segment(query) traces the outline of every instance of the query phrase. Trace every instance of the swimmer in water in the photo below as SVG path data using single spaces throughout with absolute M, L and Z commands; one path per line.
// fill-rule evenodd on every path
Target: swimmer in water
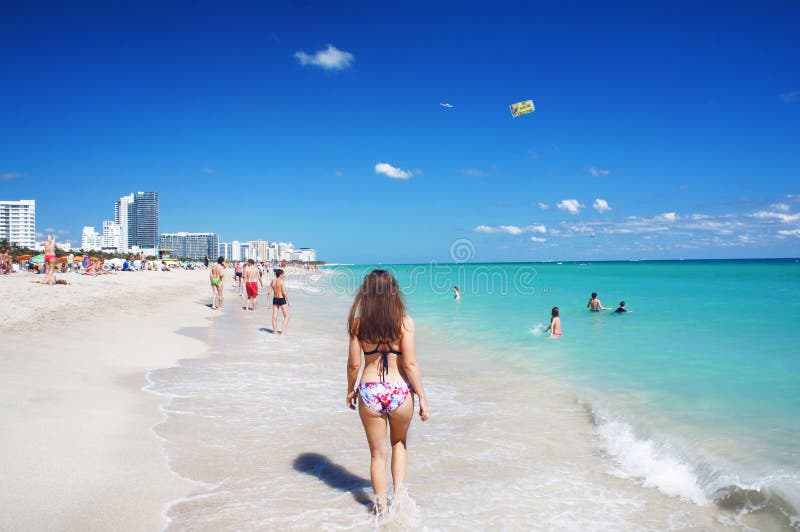
M 558 338 L 562 336 L 561 329 L 561 323 L 559 315 L 560 312 L 558 307 L 553 307 L 551 311 L 551 318 L 550 323 L 545 332 L 550 332 L 551 338 Z
M 454 286 L 453 291 L 453 296 L 456 301 L 460 300 L 461 296 L 459 289 L 457 286 Z
M 614 312 L 619 314 L 633 312 L 628 310 L 625 307 L 625 301 L 620 301 L 619 306 Z
M 594 312 L 598 312 L 602 310 L 611 310 L 607 307 L 603 307 L 601 301 L 597 297 L 597 293 L 593 292 L 589 301 L 587 304 L 587 308 Z

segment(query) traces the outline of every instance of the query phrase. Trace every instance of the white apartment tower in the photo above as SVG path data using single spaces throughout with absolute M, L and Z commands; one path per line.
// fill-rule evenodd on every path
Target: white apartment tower
M 17 201 L 0 201 L 0 240 L 7 240 L 22 247 L 34 248 L 36 246 L 35 223 L 35 200 L 19 200 Z
M 129 251 L 130 242 L 129 241 L 129 227 L 130 221 L 129 214 L 134 201 L 134 195 L 132 194 L 120 197 L 120 200 L 115 203 L 115 222 L 119 225 L 120 231 L 120 244 L 119 251 L 125 253 Z
M 105 220 L 103 221 L 102 238 L 102 248 L 104 251 L 117 252 L 122 252 L 121 227 L 117 222 Z
M 100 251 L 102 247 L 102 242 L 101 235 L 96 232 L 93 226 L 84 226 L 82 233 L 81 248 L 85 251 Z

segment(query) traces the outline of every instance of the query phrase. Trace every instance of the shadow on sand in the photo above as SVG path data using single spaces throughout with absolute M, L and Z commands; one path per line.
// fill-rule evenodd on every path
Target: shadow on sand
M 296 458 L 293 465 L 295 470 L 315 476 L 332 488 L 342 491 L 351 493 L 356 501 L 365 506 L 371 506 L 373 501 L 364 489 L 371 486 L 370 481 L 350 473 L 343 467 L 332 462 L 325 456 L 315 453 L 303 453 Z

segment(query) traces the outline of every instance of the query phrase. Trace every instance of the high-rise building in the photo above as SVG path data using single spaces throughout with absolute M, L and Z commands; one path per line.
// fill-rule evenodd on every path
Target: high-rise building
M 292 243 L 278 242 L 277 248 L 278 254 L 276 260 L 284 261 L 288 261 L 292 260 L 291 254 L 294 249 L 294 245 Z
M 124 252 L 130 251 L 134 247 L 139 249 L 152 250 L 153 255 L 159 246 L 159 205 L 158 192 L 137 192 L 122 197 L 115 204 L 115 222 L 120 225 L 120 250 Z
M 239 241 L 231 241 L 231 254 L 230 259 L 234 261 L 238 261 L 243 260 L 241 249 L 241 245 Z
M 124 253 L 128 251 L 131 244 L 129 230 L 130 224 L 129 220 L 134 200 L 133 194 L 121 197 L 115 204 L 115 222 L 120 226 L 120 251 Z
M 250 241 L 249 246 L 251 255 L 252 256 L 248 257 L 258 261 L 264 261 L 268 260 L 269 254 L 269 241 L 256 240 L 258 241 Z
M 232 261 L 232 248 L 231 243 L 219 243 L 218 250 L 218 256 L 222 256 L 226 261 Z
M 124 252 L 121 243 L 121 227 L 117 222 L 105 220 L 103 221 L 102 236 L 102 250 L 114 253 L 120 252 Z
M 36 246 L 35 213 L 35 200 L 20 200 L 16 201 L 0 201 L 0 240 L 6 239 L 11 242 L 23 247 L 33 248 Z
M 300 248 L 299 250 L 295 250 L 291 252 L 291 261 L 312 262 L 316 261 L 316 250 L 309 248 Z
M 82 233 L 81 248 L 85 251 L 100 251 L 102 247 L 102 242 L 101 235 L 96 232 L 93 226 L 84 226 Z
M 138 192 L 134 194 L 132 214 L 133 219 L 131 224 L 131 210 L 129 210 L 129 244 L 137 246 L 141 249 L 149 249 L 156 250 L 159 246 L 159 207 L 158 194 L 155 192 Z
M 181 232 L 177 233 L 164 233 L 160 235 L 161 247 L 162 252 L 168 250 L 172 257 L 180 258 L 203 259 L 207 257 L 213 262 L 216 258 L 216 254 L 219 250 L 219 242 L 218 235 L 214 233 L 194 233 Z

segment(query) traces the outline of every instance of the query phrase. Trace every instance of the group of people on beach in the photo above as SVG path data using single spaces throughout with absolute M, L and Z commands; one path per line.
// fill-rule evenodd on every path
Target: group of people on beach
M 264 287 L 264 274 L 266 270 L 262 263 L 257 263 L 254 259 L 250 259 L 245 262 L 235 262 L 232 266 L 234 270 L 234 287 L 240 296 L 245 289 L 246 298 L 243 308 L 247 312 L 252 306 L 252 311 L 256 311 L 259 289 Z M 274 277 L 269 284 L 267 292 L 267 302 L 272 297 L 272 332 L 281 335 L 285 335 L 290 317 L 289 308 L 288 292 L 284 280 L 285 271 L 281 268 L 273 268 Z M 212 292 L 212 301 L 211 308 L 215 310 L 222 310 L 223 298 L 223 284 L 226 265 L 225 257 L 220 256 L 215 264 L 211 266 L 209 276 Z M 277 325 L 279 311 L 283 316 L 282 330 L 278 331 Z

